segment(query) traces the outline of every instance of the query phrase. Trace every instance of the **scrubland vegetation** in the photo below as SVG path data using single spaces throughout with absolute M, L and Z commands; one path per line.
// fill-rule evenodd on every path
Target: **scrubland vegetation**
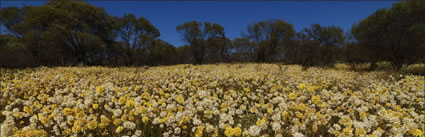
M 6 7 L 0 9 L 0 23 L 7 33 L 0 35 L 0 136 L 26 137 L 31 136 L 92 137 L 102 136 L 151 137 L 189 137 L 226 136 L 230 137 L 245 136 L 308 137 L 312 136 L 333 137 L 385 137 L 390 136 L 425 137 L 425 0 L 409 0 L 394 4 L 391 8 L 379 10 L 357 23 L 346 33 L 340 26 L 324 26 L 316 23 L 297 32 L 291 23 L 282 19 L 270 19 L 251 23 L 239 38 L 229 39 L 226 35 L 224 27 L 217 23 L 192 21 L 175 26 L 186 45 L 173 45 L 159 38 L 160 32 L 148 19 L 129 13 L 120 17 L 109 15 L 104 9 L 82 1 L 64 0 L 52 0 L 39 6 Z

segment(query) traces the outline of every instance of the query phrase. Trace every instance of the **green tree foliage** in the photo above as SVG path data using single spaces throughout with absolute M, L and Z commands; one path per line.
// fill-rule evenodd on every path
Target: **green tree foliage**
M 6 28 L 6 35 L 0 35 L 0 67 L 23 67 L 85 65 L 129 66 L 146 65 L 166 65 L 192 63 L 196 64 L 230 62 L 282 62 L 290 64 L 300 64 L 307 67 L 312 66 L 330 66 L 339 61 L 354 64 L 371 62 L 372 70 L 378 61 L 389 61 L 395 69 L 399 69 L 404 65 L 425 61 L 425 0 L 409 0 L 394 4 L 392 8 L 379 10 L 353 26 L 352 30 L 344 35 L 342 28 L 335 26 L 322 26 L 316 23 L 296 33 L 291 23 L 278 19 L 273 19 L 256 22 L 248 25 L 247 32 L 242 34 L 242 38 L 227 39 L 223 26 L 216 23 L 191 21 L 177 26 L 176 31 L 180 33 L 183 39 L 188 45 L 176 47 L 160 39 L 160 31 L 144 17 L 137 17 L 133 14 L 126 14 L 121 17 L 111 17 L 103 8 L 94 6 L 83 1 L 65 0 L 51 0 L 44 5 L 38 6 L 8 7 L 0 9 L 0 21 L 2 28 Z
M 191 46 L 189 45 L 183 45 L 185 46 L 180 46 L 176 48 L 176 54 L 177 54 L 175 59 L 175 63 L 178 64 L 188 64 L 194 62 L 193 59 L 191 51 Z
M 25 18 L 26 20 L 27 14 L 35 7 L 29 6 L 25 6 L 21 8 L 13 7 L 2 8 L 0 12 L 0 21 L 2 25 L 6 28 L 8 33 L 12 35 L 15 38 L 19 39 L 20 41 L 24 46 L 30 55 L 33 64 L 39 64 L 40 60 L 40 56 L 39 58 L 41 48 L 35 43 L 28 40 L 30 39 L 26 37 L 27 34 L 27 36 L 31 34 L 29 27 L 24 24 Z
M 127 60 L 126 65 L 133 65 L 137 62 L 140 62 L 140 60 L 137 60 L 148 46 L 152 45 L 153 41 L 160 36 L 160 32 L 144 17 L 137 18 L 132 14 L 126 14 L 121 18 L 115 18 L 116 27 L 115 30 L 118 42 L 124 53 L 123 55 Z
M 305 28 L 297 34 L 297 47 L 292 47 L 291 49 L 287 49 L 293 53 L 288 53 L 289 55 L 292 54 L 292 60 L 294 60 L 298 63 L 304 66 L 322 66 L 331 65 L 335 63 L 339 57 L 338 54 L 340 50 L 344 43 L 344 35 L 343 31 L 340 27 L 332 26 L 322 26 L 318 24 L 312 24 L 309 28 Z
M 367 18 L 361 21 L 352 29 L 352 33 L 355 39 L 358 41 L 359 45 L 370 51 L 369 54 L 373 67 L 376 61 L 383 60 L 390 61 L 395 69 L 400 69 L 403 64 L 411 63 L 415 62 L 425 54 L 424 42 L 425 32 L 425 1 L 421 0 L 409 0 L 401 3 L 394 4 L 392 8 L 388 9 L 382 9 L 377 11 Z
M 175 60 L 177 56 L 177 52 L 175 47 L 167 42 L 159 39 L 155 39 L 151 44 L 147 46 L 147 54 L 149 55 L 149 59 L 148 64 L 153 65 L 170 65 L 175 64 L 176 61 Z
M 217 38 L 213 38 L 207 41 L 208 47 L 207 49 L 208 51 L 206 59 L 208 63 L 214 63 L 225 62 L 229 62 L 230 60 L 230 52 L 232 45 L 232 41 L 229 39 L 225 37 L 215 37 Z
M 237 38 L 232 41 L 232 50 L 231 55 L 232 60 L 239 62 L 252 62 L 256 61 L 256 58 L 254 57 L 255 53 L 255 47 L 256 43 L 251 41 L 247 38 Z
M 15 42 L 18 40 L 11 35 L 0 35 L 0 67 L 28 67 L 30 64 L 31 59 L 27 54 L 22 46 L 22 44 Z
M 190 45 L 195 64 L 202 64 L 205 60 L 205 59 L 208 55 L 208 51 L 209 49 L 214 47 L 218 49 L 222 55 L 226 54 L 224 51 L 226 47 L 226 43 L 219 47 L 220 40 L 224 43 L 227 41 L 224 34 L 224 29 L 221 25 L 217 24 L 213 24 L 208 22 L 204 22 L 204 23 L 194 21 L 190 21 L 176 27 L 176 31 L 182 34 L 182 39 Z
M 226 37 L 224 32 L 224 28 L 221 25 L 217 24 L 213 24 L 206 22 L 205 23 L 205 30 L 209 32 L 206 41 L 207 49 L 207 55 L 206 60 L 207 58 L 208 63 L 227 62 L 229 61 L 229 51 L 231 47 L 231 40 Z
M 87 64 L 94 64 L 101 61 L 103 57 L 103 47 L 110 37 L 111 31 L 111 24 L 112 22 L 108 14 L 101 8 L 93 6 L 82 1 L 62 0 L 53 0 L 42 6 L 27 6 L 20 9 L 15 7 L 2 10 L 2 22 L 11 33 L 23 43 L 33 58 L 35 65 L 46 65 L 53 60 L 55 63 L 66 64 L 74 64 L 78 63 Z
M 276 20 L 271 19 L 271 20 L 262 21 L 254 23 L 249 25 L 248 28 L 247 34 L 244 36 L 256 43 L 255 48 L 256 55 L 257 59 L 257 62 L 268 62 L 275 61 L 276 58 L 278 58 L 279 54 L 283 53 L 282 49 L 288 45 L 290 41 L 294 38 L 295 32 L 293 25 L 289 23 L 280 19 Z
M 60 0 L 53 0 L 48 3 L 38 8 L 29 15 L 27 23 L 32 25 L 36 28 L 41 28 L 42 31 L 47 31 L 50 38 L 62 40 L 51 44 L 67 46 L 60 49 L 65 49 L 64 53 L 69 53 L 71 58 L 69 61 L 78 63 L 89 64 L 96 62 L 101 58 L 102 50 L 98 51 L 105 45 L 104 41 L 108 39 L 111 33 L 112 21 L 110 16 L 105 12 L 103 8 L 96 7 L 82 1 Z

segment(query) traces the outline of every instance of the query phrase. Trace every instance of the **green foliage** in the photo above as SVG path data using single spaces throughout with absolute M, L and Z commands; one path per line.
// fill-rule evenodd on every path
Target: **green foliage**
M 291 23 L 279 19 L 275 20 L 271 19 L 271 20 L 262 21 L 251 24 L 248 27 L 248 32 L 244 36 L 256 43 L 255 48 L 256 55 L 257 59 L 257 62 L 269 62 L 274 61 L 274 59 L 278 57 L 284 47 L 286 47 L 289 42 L 293 39 L 295 35 L 295 31 Z
M 211 47 L 216 46 L 217 46 L 217 39 L 223 39 L 225 42 L 226 40 L 224 32 L 224 28 L 221 25 L 213 23 L 205 22 L 203 23 L 194 21 L 190 21 L 176 27 L 176 31 L 180 33 L 182 35 L 182 39 L 189 44 L 191 48 L 191 52 L 194 58 L 195 64 L 202 64 L 207 56 L 208 55 L 208 51 Z M 225 44 L 224 44 L 222 48 L 224 48 Z
M 394 68 L 399 69 L 401 68 L 403 64 L 408 64 L 416 62 L 425 54 L 425 40 L 423 39 L 425 36 L 425 18 L 425 2 L 420 0 L 409 0 L 401 3 L 394 4 L 392 8 L 379 10 L 353 27 L 352 31 L 353 35 L 358 41 L 360 46 L 363 46 L 370 51 L 369 55 L 373 62 L 381 60 L 386 60 L 391 62 Z
M 149 56 L 149 60 L 148 64 L 153 65 L 169 65 L 174 64 L 177 54 L 176 48 L 172 45 L 165 41 L 157 39 L 153 41 L 153 44 L 152 44 L 147 47 L 147 51 Z
M 137 62 L 139 62 L 142 60 L 138 60 L 143 52 L 148 46 L 152 45 L 152 43 L 156 38 L 160 36 L 160 32 L 144 17 L 137 18 L 132 14 L 126 14 L 121 18 L 115 17 L 115 22 L 116 22 L 114 31 L 115 31 L 117 37 L 116 40 L 119 43 L 120 47 L 124 53 L 123 55 L 127 60 L 126 65 L 133 65 Z
M 0 35 L 0 67 L 28 67 L 30 64 L 29 60 L 31 60 L 31 59 L 26 53 L 22 44 L 18 43 L 16 39 L 11 35 Z
M 318 24 L 313 24 L 308 28 L 304 28 L 301 32 L 297 33 L 296 42 L 292 45 L 286 48 L 287 52 L 287 61 L 293 63 L 300 64 L 306 67 L 315 66 L 331 66 L 340 58 L 339 54 L 344 44 L 345 39 L 343 30 L 339 27 L 333 26 L 322 26 Z
M 22 38 L 24 33 L 26 29 L 23 24 L 24 24 L 24 20 L 29 9 L 33 8 L 29 6 L 25 6 L 20 9 L 16 7 L 12 7 L 2 8 L 0 11 L 0 23 L 14 36 L 20 38 Z
M 255 50 L 254 52 L 256 43 L 251 41 L 247 38 L 237 38 L 232 41 L 232 48 L 233 52 L 232 55 L 232 59 L 239 62 L 253 62 L 257 59 L 255 57 L 254 59 Z

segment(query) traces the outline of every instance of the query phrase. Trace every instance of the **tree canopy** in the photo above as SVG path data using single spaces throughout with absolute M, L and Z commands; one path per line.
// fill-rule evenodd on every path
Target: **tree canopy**
M 249 24 L 241 36 L 231 39 L 227 37 L 225 28 L 218 23 L 190 21 L 176 26 L 176 30 L 187 45 L 173 45 L 161 39 L 159 30 L 147 18 L 130 13 L 125 14 L 119 17 L 108 14 L 103 8 L 92 5 L 83 1 L 63 0 L 51 0 L 45 4 L 40 6 L 7 7 L 0 10 L 0 24 L 5 28 L 7 33 L 0 35 L 0 67 L 70 66 L 81 65 L 129 66 L 150 65 L 165 65 L 189 63 L 199 64 L 212 63 L 247 62 L 299 64 L 306 67 L 315 66 L 331 66 L 336 63 L 343 62 L 353 64 L 370 62 L 372 70 L 379 61 L 389 61 L 395 69 L 399 69 L 404 65 L 425 62 L 425 0 L 409 0 L 394 4 L 391 8 L 378 10 L 368 17 L 354 24 L 351 30 L 345 33 L 340 26 L 326 26 L 318 24 L 313 24 L 297 32 L 290 22 L 280 19 L 271 19 L 259 21 Z
M 225 40 L 224 29 L 220 24 L 205 22 L 204 23 L 195 21 L 191 21 L 177 26 L 175 30 L 182 34 L 182 38 L 183 40 L 190 45 L 192 54 L 193 54 L 195 64 L 202 64 L 207 56 L 208 56 L 208 50 L 217 45 L 217 39 L 220 38 Z
M 280 57 L 275 57 L 282 51 L 281 48 L 287 46 L 288 42 L 293 39 L 295 35 L 295 31 L 291 23 L 279 19 L 277 20 L 270 19 L 272 20 L 261 21 L 253 24 L 248 25 L 247 35 L 245 33 L 245 37 L 256 43 L 255 48 L 256 55 L 257 59 L 257 62 L 266 62 L 275 61 L 273 60 Z
M 395 68 L 400 69 L 403 64 L 416 62 L 419 59 L 424 56 L 425 50 L 424 46 L 425 28 L 425 2 L 420 0 L 411 0 L 400 3 L 394 4 L 392 8 L 379 10 L 353 27 L 352 32 L 353 36 L 357 40 L 359 45 L 362 46 L 369 51 L 369 55 L 372 62 L 375 62 L 379 60 L 385 60 L 390 61 Z

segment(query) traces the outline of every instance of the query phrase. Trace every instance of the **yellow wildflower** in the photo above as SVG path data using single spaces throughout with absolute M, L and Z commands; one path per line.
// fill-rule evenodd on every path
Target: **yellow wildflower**
M 233 136 L 232 135 L 232 128 L 230 127 L 226 127 L 225 130 L 224 134 L 229 137 Z
M 299 118 L 303 118 L 303 114 L 302 113 L 298 113 L 295 115 Z
M 203 135 L 203 131 L 204 127 L 202 126 L 198 126 L 197 128 L 196 126 L 195 137 L 201 137 Z
M 315 88 L 310 86 L 307 88 L 308 93 L 312 94 L 314 92 Z
M 314 104 L 318 104 L 320 101 L 320 96 L 313 96 L 312 99 L 311 99 Z
M 120 133 L 123 129 L 124 131 L 124 127 L 123 126 L 119 126 L 117 127 L 115 132 L 118 133 Z
M 282 119 L 286 120 L 289 114 L 287 111 L 284 111 L 281 113 Z
M 290 93 L 288 97 L 290 98 L 288 99 L 295 100 L 297 96 L 297 94 L 293 92 L 291 93 Z
M 365 137 L 367 132 L 366 131 L 365 129 L 361 128 L 356 128 L 355 131 L 355 135 L 359 137 Z
M 348 136 L 352 136 L 353 129 L 349 127 L 347 127 L 343 129 L 343 134 L 347 135 Z
M 180 104 L 182 104 L 184 101 L 184 97 L 182 95 L 178 95 L 176 98 L 176 101 Z
M 63 113 L 65 115 L 72 115 L 73 111 L 71 108 L 64 108 Z
M 150 119 L 146 116 L 145 115 L 142 119 L 142 121 L 144 124 L 148 124 L 147 123 L 149 120 Z
M 44 130 L 32 129 L 28 129 L 30 130 L 20 130 L 16 131 L 12 137 L 47 137 L 48 133 Z
M 232 131 L 232 135 L 237 136 L 241 136 L 242 131 L 241 128 L 237 127 L 238 128 L 233 128 Z
M 420 131 L 422 130 L 415 128 L 417 129 L 413 129 L 408 132 L 413 136 L 418 137 L 424 137 L 425 136 L 423 131 Z
M 298 88 L 302 90 L 305 89 L 306 85 L 303 83 L 301 84 L 299 84 Z
M 93 130 L 94 129 L 97 127 L 97 121 L 93 120 L 91 121 L 87 124 L 87 126 L 88 128 Z
M 105 90 L 103 86 L 98 86 L 96 89 L 97 93 L 101 95 L 103 94 L 104 90 Z
M 135 104 L 133 99 L 129 99 L 131 100 L 127 100 L 126 104 L 127 108 L 132 108 L 134 105 Z
M 268 108 L 267 110 L 268 114 L 272 115 L 274 111 L 273 112 L 273 108 Z
M 99 104 L 98 106 L 98 104 L 94 104 L 92 105 L 93 109 L 98 109 Z
M 115 119 L 113 122 L 114 125 L 116 126 L 120 125 L 121 121 L 120 119 Z

